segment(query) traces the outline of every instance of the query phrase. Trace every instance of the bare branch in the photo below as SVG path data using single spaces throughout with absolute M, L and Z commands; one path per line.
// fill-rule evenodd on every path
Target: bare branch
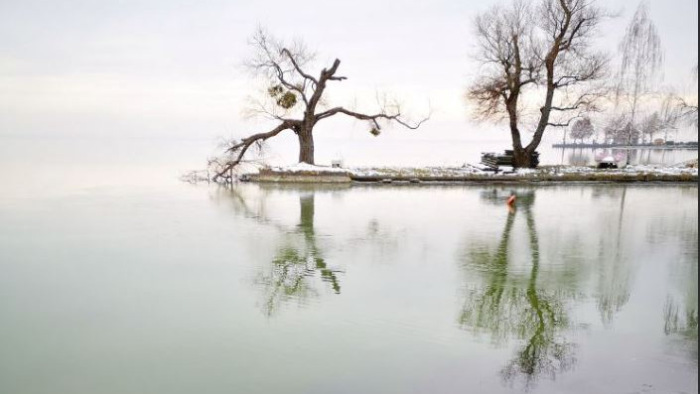
M 573 121 L 582 117 L 583 116 L 576 116 L 576 117 L 569 119 L 567 122 L 563 123 L 552 123 L 550 122 L 546 125 L 553 127 L 569 127 Z
M 409 129 L 414 130 L 419 128 L 424 123 L 429 120 L 429 116 L 417 122 L 412 124 L 402 119 L 400 113 L 390 115 L 386 113 L 380 113 L 372 115 L 363 114 L 361 113 L 348 110 L 342 107 L 336 107 L 315 115 L 318 121 L 338 114 L 342 114 L 361 120 L 367 120 L 371 122 L 377 130 L 381 130 L 381 126 L 379 122 L 381 120 L 393 121 Z
M 281 132 L 298 126 L 297 122 L 289 121 L 285 121 L 276 127 L 268 132 L 258 133 L 242 139 L 226 149 L 226 153 L 232 155 L 234 158 L 226 160 L 216 172 L 216 174 L 213 179 L 216 182 L 221 177 L 241 162 L 248 149 L 254 144 L 258 144 L 281 133 Z
M 299 55 L 293 55 L 287 48 L 283 48 L 282 50 L 282 54 L 286 55 L 296 71 L 304 78 L 309 80 L 318 85 L 318 81 L 312 76 L 304 72 L 299 65 L 296 59 L 294 57 Z
M 308 104 L 308 96 L 316 85 L 316 79 L 303 71 L 303 67 L 309 63 L 314 57 L 302 43 L 294 43 L 290 46 L 272 37 L 260 27 L 250 40 L 250 44 L 255 50 L 255 54 L 245 65 L 256 75 L 261 75 L 268 80 L 268 86 L 264 86 L 266 91 L 273 86 L 280 85 L 299 96 L 301 100 Z

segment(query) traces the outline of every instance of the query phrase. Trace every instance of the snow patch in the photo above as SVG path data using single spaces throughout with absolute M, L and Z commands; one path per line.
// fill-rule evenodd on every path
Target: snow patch
M 346 174 L 350 172 L 348 169 L 339 168 L 335 167 L 313 165 L 301 162 L 294 165 L 289 166 L 271 167 L 270 170 L 275 172 L 296 173 L 308 172 L 319 173 L 333 173 Z
M 698 168 L 692 168 L 670 167 L 654 165 L 630 165 L 623 168 L 615 169 L 608 169 L 602 170 L 591 167 L 575 167 L 577 166 L 558 167 L 549 170 L 558 174 L 601 174 L 624 175 L 630 175 L 630 176 L 646 174 L 661 175 L 698 175 Z
M 383 176 L 390 177 L 394 176 L 399 177 L 458 177 L 470 175 L 486 174 L 483 169 L 476 166 L 466 164 L 461 167 L 375 167 L 367 168 L 363 167 L 351 168 L 349 171 L 356 176 Z

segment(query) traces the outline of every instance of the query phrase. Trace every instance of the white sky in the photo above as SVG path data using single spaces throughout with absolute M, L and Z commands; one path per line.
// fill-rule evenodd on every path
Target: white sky
M 463 97 L 466 85 L 478 71 L 468 57 L 474 41 L 471 26 L 474 16 L 498 1 L 355 0 L 351 2 L 309 1 L 186 1 L 176 0 L 68 1 L 0 0 L 0 136 L 114 136 L 209 139 L 258 131 L 260 124 L 244 121 L 240 112 L 249 89 L 247 74 L 237 65 L 251 53 L 246 41 L 259 24 L 280 38 L 301 38 L 318 53 L 321 66 L 338 56 L 342 61 L 340 73 L 350 78 L 328 92 L 343 102 L 352 97 L 373 97 L 376 90 L 392 92 L 420 108 L 430 99 L 434 117 L 417 135 L 395 132 L 388 138 L 485 139 L 502 138 L 508 134 L 486 132 L 494 127 L 471 125 Z M 696 0 L 650 0 L 650 13 L 660 33 L 666 55 L 665 83 L 680 87 L 689 79 L 691 67 L 697 62 L 698 38 L 698 6 Z M 617 0 L 598 3 L 614 11 L 623 10 L 622 17 L 607 22 L 601 31 L 599 46 L 614 51 L 638 3 Z M 326 127 L 336 140 L 367 133 L 363 124 L 334 122 Z

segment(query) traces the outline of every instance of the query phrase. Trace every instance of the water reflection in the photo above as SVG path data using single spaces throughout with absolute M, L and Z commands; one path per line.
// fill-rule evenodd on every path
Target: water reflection
M 279 246 L 270 266 L 258 276 L 257 282 L 265 292 L 263 310 L 268 316 L 272 316 L 279 308 L 282 303 L 293 300 L 303 303 L 307 301 L 309 297 L 319 295 L 314 282 L 319 276 L 323 282 L 328 283 L 336 294 L 340 294 L 341 288 L 337 276 L 338 271 L 329 268 L 316 240 L 316 235 L 314 229 L 314 193 L 299 195 L 300 217 L 296 232 L 286 234 L 283 243 Z
M 697 150 L 673 149 L 612 149 L 609 153 L 613 155 L 623 154 L 624 155 L 629 154 L 630 164 L 637 165 L 672 165 L 696 158 L 698 154 Z M 597 153 L 603 152 L 601 148 L 590 148 L 573 147 L 569 148 L 554 148 L 555 153 L 553 159 L 557 164 L 583 166 L 596 164 L 594 159 Z
M 698 359 L 698 315 L 697 282 L 693 281 L 696 283 L 690 285 L 679 295 L 669 295 L 664 306 L 663 313 L 664 318 L 663 333 L 672 340 L 672 345 L 676 345 L 684 353 L 688 353 L 689 357 L 697 363 Z M 697 276 L 697 266 L 695 266 L 693 274 Z M 693 280 L 687 280 L 689 284 Z
M 596 319 L 588 312 L 581 314 L 584 305 L 596 307 L 603 331 L 614 332 L 615 320 L 632 303 L 631 315 L 649 313 L 648 319 L 637 323 L 666 337 L 658 345 L 673 347 L 672 354 L 682 354 L 697 362 L 698 297 L 697 280 L 698 249 L 697 212 L 687 202 L 697 200 L 697 188 L 675 190 L 673 206 L 666 198 L 652 200 L 655 191 L 651 188 L 619 187 L 598 187 L 587 190 L 571 188 L 554 200 L 546 188 L 515 190 L 518 196 L 517 211 L 508 213 L 504 204 L 511 191 L 495 189 L 480 192 L 481 203 L 494 207 L 487 214 L 502 218 L 502 227 L 494 234 L 482 229 L 471 234 L 461 256 L 461 265 L 466 275 L 467 291 L 458 324 L 463 328 L 489 337 L 496 346 L 509 348 L 517 340 L 513 356 L 499 371 L 505 382 L 523 381 L 526 388 L 533 386 L 541 376 L 554 380 L 562 372 L 569 371 L 576 362 L 577 344 L 571 340 L 573 333 L 584 326 L 595 331 Z M 588 199 L 591 204 L 585 215 L 571 214 L 572 219 L 553 219 L 552 210 L 563 214 L 579 204 L 577 199 Z M 639 289 L 636 304 L 631 301 L 635 283 Z M 632 339 L 618 350 L 626 351 L 635 345 Z M 567 205 L 561 208 L 551 207 L 551 203 Z M 535 204 L 535 195 L 542 198 L 541 204 Z M 668 280 L 658 278 L 665 273 L 671 276 Z M 538 217 L 543 221 L 540 225 L 535 224 Z M 537 216 L 543 210 L 547 216 Z M 658 311 L 655 319 L 652 309 Z
M 664 305 L 663 314 L 664 318 L 663 333 L 673 340 L 677 340 L 680 347 L 689 353 L 694 361 L 698 362 L 698 229 L 697 216 L 689 216 L 672 224 L 658 224 L 649 229 L 655 236 L 651 238 L 671 238 L 671 245 L 679 245 L 677 260 L 671 268 L 671 286 Z
M 627 186 L 616 188 L 599 188 L 593 196 L 601 206 L 618 207 L 617 212 L 607 212 L 605 220 L 601 220 L 600 226 L 597 230 L 598 236 L 596 260 L 598 273 L 596 295 L 595 295 L 597 306 L 603 325 L 607 327 L 611 327 L 616 313 L 620 312 L 629 300 L 631 283 L 633 278 L 632 265 L 630 260 L 625 252 L 625 245 L 623 245 L 624 225 L 627 190 Z
M 592 151 L 588 149 L 578 148 L 570 148 L 567 156 L 569 165 L 580 166 L 584 166 L 588 165 L 593 162 Z M 562 163 L 564 163 L 563 157 L 567 149 L 562 149 Z
M 542 375 L 554 379 L 558 373 L 569 370 L 575 363 L 575 345 L 567 340 L 564 333 L 573 326 L 567 312 L 567 302 L 575 297 L 575 292 L 565 287 L 547 288 L 540 283 L 540 244 L 532 208 L 535 198 L 534 190 L 518 193 L 517 209 L 508 213 L 498 244 L 490 245 L 488 241 L 472 243 L 464 255 L 463 265 L 469 274 L 478 273 L 483 279 L 483 285 L 469 291 L 458 321 L 462 327 L 490 333 L 491 339 L 497 344 L 502 344 L 512 336 L 524 342 L 517 348 L 515 356 L 501 371 L 502 378 L 510 382 L 521 376 L 525 378 L 525 385 L 530 386 Z M 514 229 L 517 217 L 524 217 L 527 245 L 523 248 L 514 247 Z M 490 203 L 503 203 L 503 199 L 496 189 L 482 194 L 483 200 Z M 513 260 L 524 257 L 529 266 L 514 266 Z M 562 284 L 571 283 L 566 279 Z
M 315 213 L 315 190 L 306 188 L 292 189 L 287 188 L 282 190 L 298 193 L 298 208 L 299 216 L 298 223 L 292 227 L 287 227 L 268 218 L 265 213 L 265 201 L 274 189 L 260 189 L 264 192 L 257 200 L 261 207 L 257 211 L 251 209 L 243 194 L 234 188 L 227 191 L 238 211 L 260 223 L 270 226 L 278 230 L 278 239 L 274 255 L 269 264 L 262 266 L 255 279 L 256 286 L 262 289 L 263 294 L 261 308 L 265 315 L 272 316 L 279 311 L 283 304 L 293 301 L 301 305 L 308 303 L 310 299 L 318 296 L 323 285 L 336 294 L 341 294 L 341 285 L 338 276 L 342 271 L 334 268 L 327 263 L 324 250 L 318 241 L 314 225 Z
M 694 358 L 697 362 L 698 309 L 697 311 L 697 288 L 694 294 L 689 292 L 684 294 L 685 298 L 679 299 L 669 296 L 664 307 L 664 333 L 667 335 L 679 335 L 690 342 L 695 342 L 687 348 L 692 350 Z
M 481 358 L 497 381 L 529 388 L 544 380 L 557 380 L 556 384 L 568 384 L 601 360 L 600 352 L 625 357 L 642 346 L 650 355 L 647 367 L 652 367 L 659 348 L 697 361 L 697 218 L 687 201 L 697 199 L 697 189 L 667 189 L 648 187 L 513 187 L 518 197 L 514 212 L 507 211 L 506 202 L 512 190 L 506 188 L 355 187 L 341 192 L 316 188 L 251 185 L 226 192 L 224 200 L 231 203 L 237 213 L 264 231 L 250 235 L 253 249 L 261 251 L 250 266 L 255 271 L 254 295 L 265 316 L 273 316 L 292 305 L 312 305 L 344 292 L 343 304 L 362 303 L 352 321 L 361 323 L 381 314 L 378 330 L 406 340 L 395 346 L 431 343 L 420 351 L 440 352 L 442 347 L 424 338 L 421 330 L 408 328 L 448 325 L 450 330 L 456 329 L 454 346 L 484 347 L 483 337 L 508 352 L 506 356 L 494 351 Z M 415 292 L 410 324 L 399 318 L 384 326 L 385 307 L 400 311 Z M 446 283 L 459 286 L 458 329 L 455 325 L 454 291 L 434 291 L 431 286 L 444 287 Z M 590 346 L 590 339 L 617 337 L 615 342 L 602 347 Z M 632 321 L 640 335 L 627 337 L 616 325 L 627 329 Z M 322 310 L 326 314 L 353 314 L 341 306 Z M 358 263 L 351 276 L 341 273 L 347 262 Z M 663 208 L 661 203 L 670 197 L 678 202 L 677 206 Z M 382 262 L 381 270 L 368 269 L 368 262 Z M 357 291 L 352 283 L 374 283 Z M 577 339 L 576 334 L 585 327 L 587 339 Z M 471 353 L 466 352 L 458 363 L 471 360 Z M 454 265 L 455 246 L 459 254 L 459 265 Z M 462 229 L 469 235 L 460 237 L 454 229 Z M 428 322 L 415 315 L 437 317 Z M 671 278 L 655 280 L 667 272 Z M 577 365 L 577 375 L 570 371 Z

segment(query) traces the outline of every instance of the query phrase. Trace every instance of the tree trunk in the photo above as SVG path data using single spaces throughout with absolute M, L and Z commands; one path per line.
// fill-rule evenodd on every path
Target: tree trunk
M 314 157 L 314 144 L 313 135 L 311 130 L 301 130 L 298 132 L 299 146 L 299 162 L 302 162 L 313 165 L 315 164 Z
M 545 130 L 549 124 L 549 120 L 552 109 L 552 105 L 556 86 L 554 82 L 554 72 L 555 62 L 559 54 L 559 47 L 561 40 L 557 39 L 553 48 L 548 55 L 545 64 L 547 72 L 547 88 L 545 101 L 540 110 L 540 118 L 532 139 L 528 145 L 524 148 L 526 153 L 523 158 L 523 163 L 530 163 L 531 156 L 536 150 L 540 144 Z M 528 168 L 531 166 L 522 166 Z
M 513 167 L 518 168 L 529 167 L 529 155 L 526 154 L 522 144 L 520 133 L 518 127 L 518 114 L 517 108 L 519 91 L 514 93 L 506 103 L 506 108 L 509 115 L 509 124 L 511 133 L 513 152 Z
M 513 166 L 516 168 L 531 168 L 531 155 L 525 148 L 513 146 Z

